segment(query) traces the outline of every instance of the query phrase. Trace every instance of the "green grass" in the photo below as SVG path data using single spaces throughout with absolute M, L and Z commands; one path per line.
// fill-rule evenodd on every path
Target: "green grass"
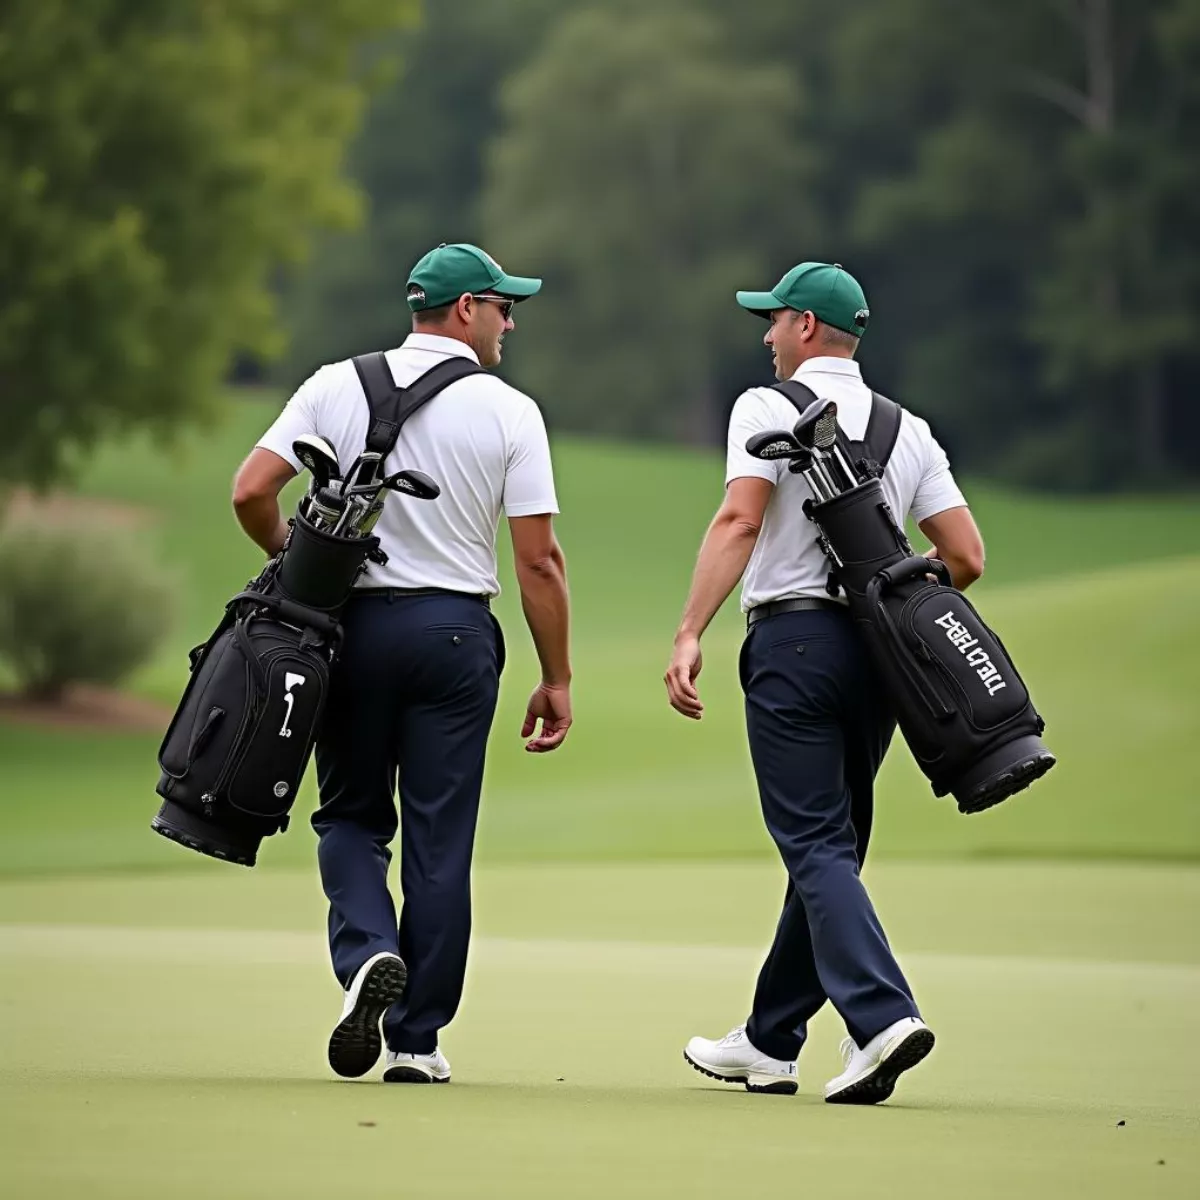
M 17 1197 L 325 1197 L 329 1195 L 485 1197 L 715 1196 L 791 1186 L 834 1200 L 880 1194 L 926 1198 L 1194 1196 L 1200 1184 L 1196 1042 L 1200 1029 L 1200 934 L 1190 916 L 1200 903 L 1197 868 L 1013 864 L 876 866 L 867 877 L 939 1046 L 883 1108 L 842 1110 L 820 1102 L 820 1085 L 837 1071 L 838 1019 L 823 1010 L 800 1061 L 802 1094 L 794 1098 L 753 1096 L 706 1081 L 682 1064 L 680 1047 L 693 1032 L 716 1036 L 741 1019 L 782 890 L 776 866 L 710 865 L 493 867 L 476 872 L 477 931 L 464 1006 L 442 1040 L 456 1076 L 448 1088 L 403 1088 L 334 1080 L 323 1061 L 324 1043 L 339 1006 L 321 939 L 321 898 L 311 872 L 241 872 L 217 864 L 195 875 L 0 883 L 0 1192 Z
M 670 640 L 701 536 L 722 495 L 723 473 L 720 457 L 712 452 L 556 438 L 554 446 L 561 515 L 558 523 L 571 574 L 577 638 L 580 644 L 642 634 Z M 207 634 L 226 599 L 258 569 L 261 557 L 236 527 L 229 505 L 230 484 L 237 467 L 278 407 L 254 393 L 230 404 L 224 424 L 170 454 L 156 450 L 140 439 L 107 446 L 96 454 L 80 485 L 86 494 L 145 506 L 159 516 L 151 536 L 166 562 L 178 567 L 188 581 L 176 642 L 142 685 L 173 698 L 181 668 L 179 654 Z M 983 593 L 998 586 L 1171 557 L 1200 554 L 1200 497 L 1038 498 L 983 484 L 966 487 L 988 545 L 989 565 Z M 524 638 L 513 596 L 507 595 L 499 607 L 512 632 Z M 733 602 L 724 614 L 726 628 L 738 623 Z M 298 480 L 287 495 L 299 495 Z
M 799 1098 L 756 1097 L 705 1082 L 680 1061 L 691 1033 L 721 1034 L 744 1016 L 760 954 L 770 938 L 784 881 L 760 820 L 745 748 L 734 665 L 741 624 L 731 603 L 706 640 L 705 720 L 697 727 L 667 709 L 660 678 L 697 544 L 721 492 L 720 461 L 711 453 L 564 441 L 555 451 L 575 613 L 577 724 L 563 753 L 536 759 L 523 753 L 517 730 L 536 667 L 512 588 L 497 605 L 512 652 L 490 755 L 475 884 L 476 934 L 463 1011 L 443 1039 L 456 1073 L 450 1088 L 408 1089 L 333 1080 L 322 1054 L 340 999 L 327 966 L 312 834 L 302 817 L 315 801 L 310 777 L 293 830 L 264 844 L 262 868 L 251 873 L 193 855 L 150 834 L 158 734 L 74 734 L 0 723 L 0 1195 L 44 1198 L 427 1196 L 514 1197 L 709 1196 L 796 1188 L 817 1197 L 1193 1197 L 1200 1188 L 1200 1054 L 1200 835 L 1194 749 L 1200 742 L 1200 497 L 1055 500 L 969 487 L 989 548 L 989 575 L 977 596 L 1030 682 L 1061 765 L 1035 788 L 976 818 L 933 798 L 898 742 L 883 771 L 869 887 L 940 1044 L 883 1109 L 850 1111 L 821 1104 L 820 1085 L 837 1071 L 838 1019 L 821 1012 L 802 1058 Z M 98 453 L 83 483 L 87 494 L 150 506 L 152 545 L 188 585 L 172 641 L 134 686 L 172 704 L 184 681 L 185 655 L 259 563 L 228 513 L 231 474 L 272 414 L 267 401 L 237 402 L 223 428 L 170 456 L 135 442 Z
M 1200 812 L 1194 802 L 1200 713 L 1195 684 L 1200 665 L 1200 499 L 1052 501 L 971 488 L 989 544 L 991 566 L 977 602 L 1008 643 L 1048 721 L 1047 739 L 1061 765 L 1032 789 L 987 814 L 963 818 L 948 801 L 935 800 L 898 741 L 881 776 L 876 854 L 893 857 L 1029 856 L 1194 859 L 1200 855 Z M 699 726 L 678 718 L 666 705 L 660 676 L 699 538 L 721 491 L 720 463 L 708 453 L 565 442 L 556 456 L 564 514 L 560 522 L 575 598 L 576 725 L 562 753 L 536 760 L 523 753 L 518 735 L 523 707 L 537 672 L 511 587 L 498 604 L 511 652 L 492 742 L 479 847 L 483 861 L 760 858 L 773 853 L 761 825 L 744 743 L 735 661 L 741 623 L 731 601 L 706 640 L 707 665 L 701 681 L 709 712 Z M 5 798 L 0 806 L 0 873 L 195 866 L 191 855 L 149 834 L 158 735 L 73 735 L 0 723 Z M 161 553 L 191 582 L 182 622 L 171 645 L 139 681 L 140 688 L 172 704 L 183 684 L 186 648 L 204 637 L 228 597 L 256 570 L 256 554 L 228 516 L 228 483 L 234 467 L 270 416 L 262 400 L 237 405 L 226 428 L 181 459 L 157 458 L 142 445 L 109 448 L 98 456 L 84 484 L 92 494 L 156 506 Z M 310 863 L 313 837 L 301 818 L 289 833 L 264 845 L 264 865 Z M 303 815 L 314 802 L 311 775 L 297 811 Z

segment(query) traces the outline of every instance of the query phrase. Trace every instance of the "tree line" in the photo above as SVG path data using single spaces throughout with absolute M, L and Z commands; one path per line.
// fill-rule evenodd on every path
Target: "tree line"
M 771 377 L 759 325 L 733 306 L 734 289 L 769 285 L 800 259 L 840 261 L 864 282 L 873 316 L 859 355 L 872 384 L 928 417 L 961 468 L 1022 484 L 1080 490 L 1173 485 L 1200 476 L 1200 337 L 1200 0 L 1016 0 L 1004 6 L 946 0 L 754 0 L 467 0 L 419 5 L 388 0 L 263 0 L 239 7 L 170 0 L 149 9 L 127 0 L 4 0 L 0 39 L 0 359 L 0 400 L 9 428 L 0 468 L 51 477 L 104 430 L 143 423 L 167 429 L 204 415 L 232 361 L 263 363 L 287 387 L 320 363 L 399 341 L 408 320 L 403 287 L 411 262 L 439 241 L 479 241 L 512 270 L 544 276 L 544 294 L 522 308 L 505 374 L 539 398 L 555 430 L 714 444 L 737 392 Z
M 927 416 L 964 468 L 1024 484 L 1072 490 L 1164 485 L 1200 475 L 1200 416 L 1191 400 L 1200 374 L 1200 0 L 1020 0 L 1001 6 L 934 0 L 865 0 L 839 7 L 816 0 L 637 0 L 571 4 L 545 0 L 464 0 L 428 7 L 423 25 L 405 37 L 403 75 L 371 108 L 353 165 L 369 199 L 369 221 L 354 237 L 330 244 L 290 296 L 293 337 L 280 377 L 291 383 L 317 362 L 395 340 L 406 319 L 402 281 L 413 258 L 438 241 L 480 240 L 513 269 L 545 275 L 544 296 L 518 310 L 520 329 L 505 371 L 539 398 L 557 429 L 715 442 L 736 392 L 770 376 L 757 325 L 732 307 L 733 289 L 773 282 L 800 259 L 841 261 L 865 283 L 873 318 L 859 355 L 874 384 Z

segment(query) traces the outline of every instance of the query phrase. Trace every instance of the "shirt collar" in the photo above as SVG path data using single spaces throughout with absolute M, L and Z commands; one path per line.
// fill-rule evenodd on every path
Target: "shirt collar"
M 861 379 L 861 369 L 859 364 L 856 360 L 830 356 L 818 356 L 807 360 L 798 368 L 792 378 L 796 379 L 803 375 L 816 373 L 841 375 Z
M 410 333 L 402 344 L 401 349 L 413 349 L 467 358 L 478 364 L 479 360 L 474 350 L 464 342 L 457 339 L 426 333 Z

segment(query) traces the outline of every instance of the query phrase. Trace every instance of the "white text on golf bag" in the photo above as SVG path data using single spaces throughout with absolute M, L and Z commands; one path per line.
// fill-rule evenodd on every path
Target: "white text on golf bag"
M 985 685 L 990 696 L 1007 686 L 987 652 L 979 647 L 978 639 L 972 637 L 967 628 L 955 618 L 953 612 L 948 612 L 935 621 L 936 625 L 946 630 L 947 639 L 964 657 Z
M 295 700 L 292 690 L 295 687 L 302 685 L 306 682 L 306 676 L 288 671 L 285 675 L 285 691 L 284 700 L 286 707 L 283 723 L 279 732 L 280 738 L 290 738 L 292 734 L 289 724 L 293 709 Z

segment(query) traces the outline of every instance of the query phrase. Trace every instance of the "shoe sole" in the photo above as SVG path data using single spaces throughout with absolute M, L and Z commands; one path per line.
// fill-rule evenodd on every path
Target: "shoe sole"
M 707 1077 L 723 1083 L 743 1084 L 748 1092 L 767 1094 L 794 1095 L 798 1090 L 798 1081 L 791 1079 L 784 1079 L 768 1084 L 751 1083 L 747 1074 L 733 1075 L 721 1075 L 700 1064 L 690 1057 L 685 1049 L 683 1053 L 684 1059 L 694 1070 Z
M 394 1066 L 386 1069 L 382 1078 L 385 1083 L 432 1084 L 445 1084 L 450 1082 L 451 1076 L 439 1077 L 415 1067 L 409 1066 Z
M 931 1052 L 935 1043 L 934 1033 L 928 1029 L 918 1029 L 907 1035 L 876 1067 L 871 1073 L 855 1081 L 836 1093 L 825 1097 L 827 1103 L 856 1104 L 865 1105 L 876 1104 L 886 1100 L 891 1096 L 900 1075 L 918 1064 Z
M 407 968 L 401 959 L 389 957 L 378 961 L 364 977 L 354 1008 L 340 1021 L 331 1034 L 328 1049 L 328 1063 L 337 1075 L 347 1078 L 357 1078 L 369 1071 L 379 1059 L 383 1047 L 379 1024 L 388 1008 L 402 998 L 407 982 Z

